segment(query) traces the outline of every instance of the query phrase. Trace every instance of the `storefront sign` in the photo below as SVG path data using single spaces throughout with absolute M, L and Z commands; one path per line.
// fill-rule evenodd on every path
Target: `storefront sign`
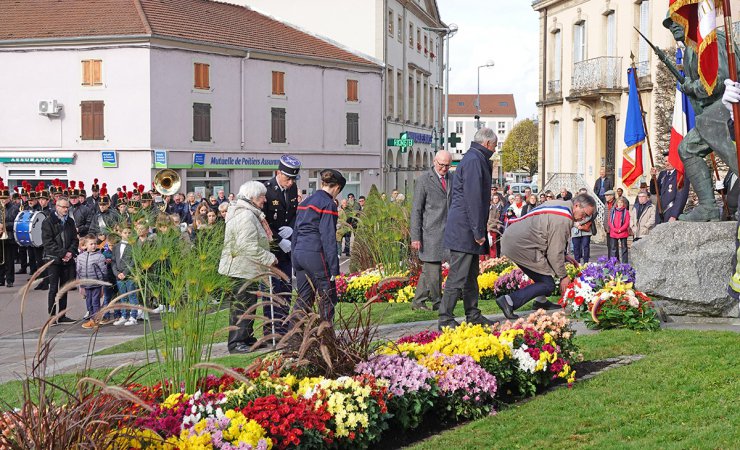
M 117 152 L 115 151 L 101 151 L 102 165 L 105 168 L 118 168 Z
M 0 163 L 13 164 L 73 164 L 75 159 L 75 153 L 64 153 L 52 156 L 41 155 L 32 153 L 5 153 L 0 155 Z
M 403 132 L 398 139 L 389 138 L 387 144 L 388 146 L 399 147 L 401 153 L 405 153 L 408 149 L 408 148 L 413 146 L 415 141 L 409 137 L 407 132 Z
M 166 150 L 154 150 L 154 167 L 159 169 L 162 168 L 167 168 L 168 162 L 168 154 Z
M 431 144 L 433 141 L 433 136 L 430 134 L 425 134 L 413 132 L 410 131 L 405 133 L 409 139 L 412 139 L 415 143 L 424 144 Z
M 193 168 L 201 168 L 205 167 L 206 154 L 204 153 L 194 153 L 193 156 Z
M 279 158 L 273 159 L 245 156 L 211 156 L 208 161 L 208 167 L 214 168 L 259 169 L 278 169 Z

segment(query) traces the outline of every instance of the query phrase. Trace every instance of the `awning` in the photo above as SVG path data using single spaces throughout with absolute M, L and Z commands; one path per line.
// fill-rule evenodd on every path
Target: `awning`
M 76 154 L 72 152 L 19 152 L 15 153 L 9 152 L 0 152 L 0 163 L 11 164 L 73 164 L 76 156 Z

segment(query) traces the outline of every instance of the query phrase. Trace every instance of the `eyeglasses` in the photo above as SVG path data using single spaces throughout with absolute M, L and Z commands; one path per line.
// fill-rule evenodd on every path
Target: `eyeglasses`
M 435 160 L 434 162 L 441 167 L 445 167 L 448 168 L 452 165 L 450 164 L 443 164 Z

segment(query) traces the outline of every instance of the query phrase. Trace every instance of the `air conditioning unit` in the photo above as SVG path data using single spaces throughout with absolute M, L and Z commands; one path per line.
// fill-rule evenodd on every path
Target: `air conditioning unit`
M 61 109 L 61 105 L 55 100 L 42 100 L 38 102 L 38 113 L 42 115 L 58 115 Z

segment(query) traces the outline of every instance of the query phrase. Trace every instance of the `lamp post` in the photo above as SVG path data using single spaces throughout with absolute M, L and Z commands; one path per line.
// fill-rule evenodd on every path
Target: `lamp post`
M 493 61 L 490 61 L 485 64 L 478 66 L 477 71 L 477 107 L 478 117 L 476 120 L 476 129 L 480 129 L 480 117 L 481 113 L 480 94 L 480 68 L 491 67 L 495 65 Z
M 445 80 L 444 84 L 445 92 L 445 108 L 443 122 L 443 129 L 444 131 L 443 136 L 449 133 L 447 128 L 448 124 L 449 98 L 449 38 L 453 36 L 458 30 L 458 26 L 454 24 L 451 24 L 446 27 L 423 27 L 425 30 L 432 31 L 443 34 L 445 39 Z M 445 145 L 443 146 L 444 150 L 449 148 L 449 139 L 445 137 Z

